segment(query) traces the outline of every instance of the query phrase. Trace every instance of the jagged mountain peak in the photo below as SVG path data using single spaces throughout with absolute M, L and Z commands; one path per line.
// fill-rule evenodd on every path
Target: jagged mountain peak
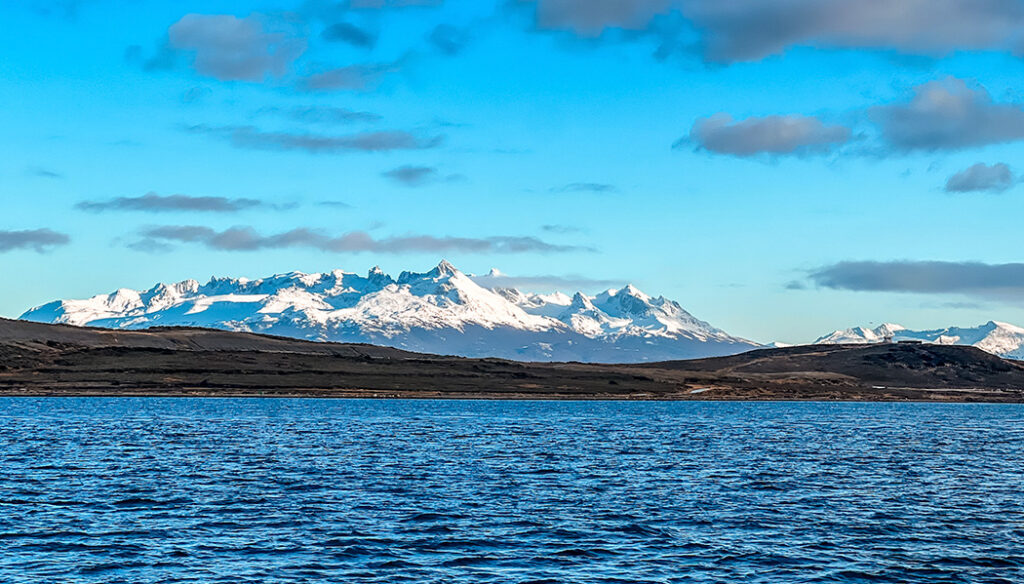
M 456 267 L 443 258 L 436 267 L 435 270 L 442 274 L 453 274 L 459 271 Z
M 401 272 L 396 282 L 401 285 L 424 280 L 437 281 L 454 277 L 460 275 L 464 275 L 456 267 L 446 260 L 441 260 L 441 262 L 427 272 L 419 272 L 405 271 Z
M 268 333 L 318 340 L 369 342 L 420 351 L 478 357 L 490 356 L 532 360 L 635 361 L 671 359 L 730 354 L 756 347 L 755 343 L 735 337 L 698 320 L 672 301 L 650 297 L 632 285 L 593 296 L 578 292 L 571 295 L 560 292 L 539 294 L 511 288 L 486 288 L 444 259 L 428 272 L 403 271 L 396 280 L 375 266 L 364 276 L 338 269 L 322 273 L 290 272 L 257 279 L 215 277 L 202 285 L 193 280 L 155 286 L 143 294 L 127 289 L 82 300 L 57 301 L 33 309 L 22 315 L 22 319 L 117 328 L 142 328 L 161 325 L 197 326 Z
M 590 298 L 580 292 L 576 292 L 572 297 L 572 299 L 569 308 L 576 310 L 591 310 L 595 308 Z
M 927 330 L 912 330 L 897 324 L 887 323 L 874 328 L 856 327 L 834 331 L 815 340 L 814 344 L 860 344 L 884 342 L 887 338 L 896 341 L 917 341 L 940 344 L 970 345 L 1006 358 L 1024 359 L 1024 328 L 1010 324 L 991 320 L 986 323 L 975 327 L 951 327 Z

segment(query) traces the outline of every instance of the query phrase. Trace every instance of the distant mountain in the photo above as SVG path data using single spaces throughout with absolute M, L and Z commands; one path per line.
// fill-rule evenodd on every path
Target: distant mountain
M 534 294 L 513 288 L 485 288 L 446 261 L 426 273 L 403 272 L 395 279 L 375 267 L 366 276 L 340 271 L 310 274 L 294 272 L 256 280 L 214 278 L 204 285 L 195 280 L 157 285 L 146 291 L 124 289 L 82 300 L 58 300 L 30 310 L 21 316 L 22 320 L 124 329 L 140 329 L 157 326 L 192 326 L 273 334 L 310 340 L 371 343 L 420 352 L 543 361 L 634 362 L 695 358 L 734 354 L 760 346 L 754 342 L 735 337 L 692 316 L 674 301 L 648 296 L 631 285 L 590 296 L 579 293 Z
M 835 331 L 816 340 L 814 344 L 835 344 L 852 343 L 857 344 L 881 342 L 890 334 L 894 341 L 907 340 L 919 340 L 925 342 L 946 345 L 969 345 L 1006 358 L 1024 360 L 1024 328 L 1006 323 L 991 321 L 982 325 L 970 328 L 952 327 L 941 329 L 916 331 L 907 329 L 900 325 L 887 323 L 873 329 L 858 327 Z

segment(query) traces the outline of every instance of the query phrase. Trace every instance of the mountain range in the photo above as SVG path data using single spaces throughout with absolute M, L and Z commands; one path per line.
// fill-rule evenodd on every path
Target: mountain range
M 145 291 L 125 289 L 80 300 L 58 300 L 26 311 L 21 320 L 120 329 L 141 329 L 163 326 L 184 326 L 264 333 L 309 340 L 378 344 L 412 351 L 474 357 L 495 357 L 526 361 L 568 361 L 622 363 L 699 358 L 734 354 L 765 346 L 788 346 L 780 343 L 765 345 L 731 335 L 693 316 L 675 301 L 647 295 L 631 285 L 593 295 L 557 292 L 540 294 L 492 284 L 503 280 L 465 274 L 444 260 L 428 272 L 403 272 L 395 278 L 374 267 L 364 276 L 340 270 L 312 274 L 293 272 L 260 279 L 214 278 L 203 284 L 195 280 L 156 285 Z M 813 344 L 863 344 L 906 339 L 938 344 L 970 345 L 1006 358 L 1024 359 L 1024 328 L 993 321 L 976 327 L 911 330 L 896 324 L 838 330 L 816 339 Z
M 1001 322 L 991 321 L 976 327 L 952 327 L 929 330 L 911 330 L 897 324 L 885 323 L 875 328 L 857 327 L 835 331 L 816 340 L 814 344 L 861 344 L 882 342 L 888 339 L 895 341 L 918 341 L 946 345 L 970 345 L 1002 357 L 1012 359 L 1024 360 L 1024 328 Z
M 157 285 L 145 291 L 124 289 L 82 300 L 59 300 L 31 309 L 20 317 L 24 320 L 121 329 L 140 329 L 161 326 L 190 326 L 272 334 L 309 340 L 370 343 L 414 351 L 474 357 L 495 357 L 531 361 L 635 362 L 693 358 L 734 354 L 761 346 L 751 341 L 733 336 L 691 315 L 674 301 L 647 295 L 631 285 L 590 296 L 582 293 L 537 294 L 504 287 L 486 288 L 445 260 L 425 273 L 402 272 L 396 279 L 375 267 L 365 276 L 339 270 L 310 274 L 295 272 L 258 279 L 213 278 L 204 285 L 195 280 Z

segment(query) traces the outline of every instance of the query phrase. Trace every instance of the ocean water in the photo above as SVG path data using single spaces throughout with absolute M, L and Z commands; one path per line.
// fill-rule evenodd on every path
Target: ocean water
M 380 401 L 256 399 L 0 399 L 0 583 L 466 582 L 777 583 L 821 582 L 1024 583 L 1024 407 L 1008 405 L 901 404 Z

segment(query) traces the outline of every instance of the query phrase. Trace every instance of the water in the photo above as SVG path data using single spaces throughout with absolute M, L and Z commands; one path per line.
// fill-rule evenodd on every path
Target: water
M 1011 405 L 452 402 L 204 399 L 23 399 L 0 399 L 0 582 L 112 583 L 117 582 L 466 582 L 913 582 L 1018 583 L 1024 580 L 1024 407 Z

